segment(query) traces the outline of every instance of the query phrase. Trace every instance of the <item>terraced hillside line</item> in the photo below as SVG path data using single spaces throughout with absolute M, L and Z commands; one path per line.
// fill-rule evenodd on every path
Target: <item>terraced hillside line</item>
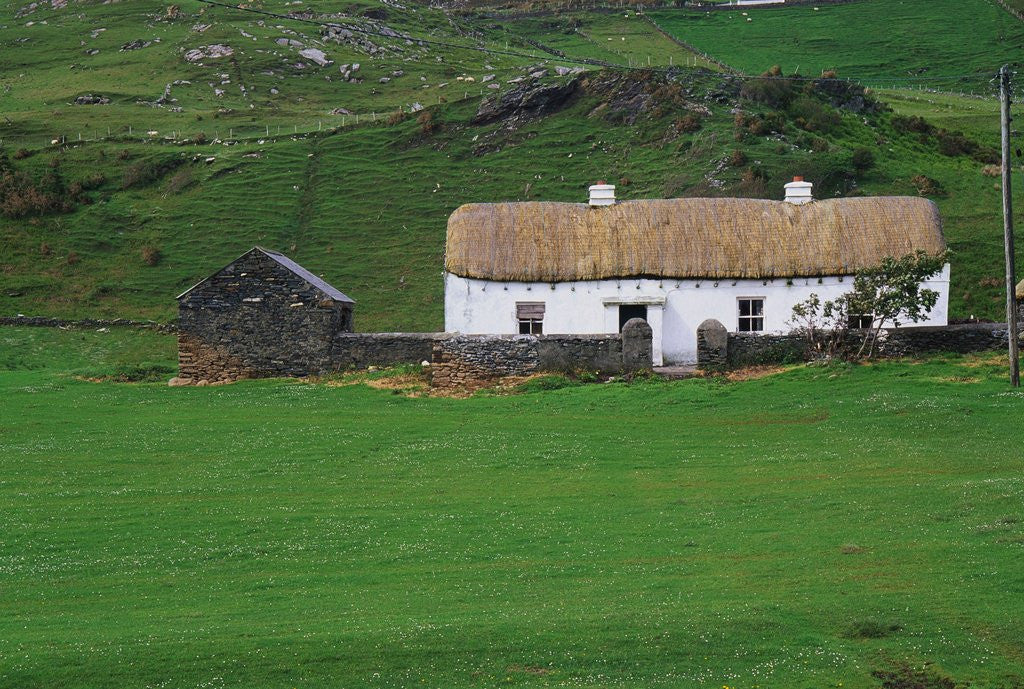
M 312 137 L 311 142 L 311 152 L 308 156 L 299 191 L 295 229 L 291 243 L 297 247 L 303 247 L 302 242 L 306 237 L 314 218 L 316 198 L 316 186 L 321 162 L 320 137 Z
M 641 14 L 642 18 L 646 21 L 660 34 L 672 42 L 690 52 L 697 55 L 727 72 L 738 75 L 743 75 L 741 71 L 710 55 L 696 47 L 674 36 L 659 26 L 655 20 L 646 14 Z
M 995 0 L 999 5 L 1009 13 L 1020 21 L 1024 21 L 1024 13 L 1010 5 L 1004 0 Z

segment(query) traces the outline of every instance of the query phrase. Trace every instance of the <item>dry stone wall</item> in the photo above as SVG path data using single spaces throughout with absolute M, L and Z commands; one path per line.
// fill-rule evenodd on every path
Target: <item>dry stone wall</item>
M 698 367 L 707 370 L 718 370 L 757 365 L 780 364 L 811 360 L 814 355 L 803 336 L 796 334 L 772 334 L 726 333 L 723 325 L 714 319 L 702 323 L 698 330 Z M 909 327 L 882 329 L 875 350 L 876 356 L 885 358 L 923 355 L 936 352 L 971 353 L 1006 348 L 1009 333 L 1005 324 L 967 324 L 961 325 Z M 860 343 L 860 336 L 855 332 L 850 332 L 848 349 L 856 350 Z
M 480 336 L 454 335 L 434 341 L 431 365 L 431 380 L 434 387 L 476 387 L 503 376 L 522 376 L 542 372 L 564 372 L 587 371 L 608 374 L 650 369 L 652 365 L 652 330 L 643 319 L 634 319 L 626 324 L 621 334 L 569 335 L 534 335 Z

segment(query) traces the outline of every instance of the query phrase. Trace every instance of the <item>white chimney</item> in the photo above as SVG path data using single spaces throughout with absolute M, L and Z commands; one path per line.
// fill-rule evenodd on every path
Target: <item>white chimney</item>
M 615 186 L 607 184 L 603 181 L 601 181 L 589 187 L 589 206 L 606 206 L 615 204 Z
M 813 183 L 805 182 L 801 176 L 795 176 L 792 182 L 785 184 L 785 201 L 797 205 L 801 205 L 813 201 L 812 191 Z

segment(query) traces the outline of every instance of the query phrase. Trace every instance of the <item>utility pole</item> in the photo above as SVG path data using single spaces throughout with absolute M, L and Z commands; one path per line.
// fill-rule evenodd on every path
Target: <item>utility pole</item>
M 1015 257 L 1013 227 L 1011 186 L 1010 105 L 1010 73 L 1008 65 L 1004 65 L 999 72 L 1001 119 L 1002 175 L 1002 199 L 1003 205 L 1006 284 L 1006 307 L 1011 385 L 1015 387 L 1020 387 L 1017 314 L 1015 294 Z

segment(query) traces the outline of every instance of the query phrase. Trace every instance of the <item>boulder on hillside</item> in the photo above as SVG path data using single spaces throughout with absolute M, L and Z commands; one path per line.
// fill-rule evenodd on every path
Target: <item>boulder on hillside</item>
M 495 95 L 484 99 L 472 121 L 474 125 L 484 124 L 504 119 L 524 120 L 555 112 L 567 106 L 579 89 L 580 82 L 578 78 L 565 83 L 548 85 L 536 83 L 521 85 L 500 95 Z
M 108 104 L 111 102 L 108 97 L 91 94 L 85 94 L 77 97 L 72 103 L 76 105 L 103 105 Z
M 313 62 L 322 67 L 327 66 L 333 63 L 323 51 L 315 48 L 307 48 L 299 51 L 299 55 Z
M 234 54 L 234 50 L 229 46 L 221 44 L 212 44 L 214 45 L 203 46 L 187 51 L 184 55 L 185 60 L 192 62 L 197 62 L 203 59 L 211 59 L 229 57 Z

